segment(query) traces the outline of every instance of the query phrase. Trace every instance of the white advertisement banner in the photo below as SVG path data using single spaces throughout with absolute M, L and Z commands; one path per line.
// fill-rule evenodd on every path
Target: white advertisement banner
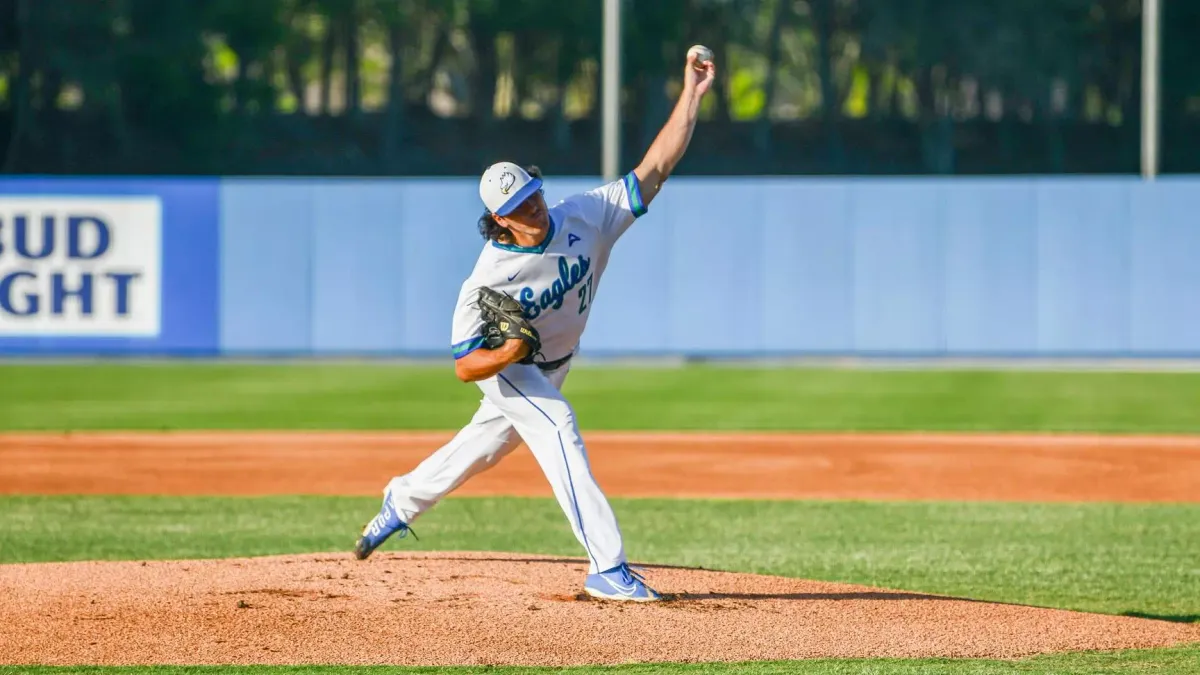
M 162 208 L 158 197 L 6 197 L 0 197 L 0 336 L 57 337 L 157 337 L 161 327 L 161 260 Z

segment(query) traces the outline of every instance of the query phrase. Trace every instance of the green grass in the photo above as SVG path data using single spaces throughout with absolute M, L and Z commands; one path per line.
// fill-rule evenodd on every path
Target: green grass
M 614 500 L 634 560 L 687 565 L 857 583 L 991 600 L 1200 623 L 1200 505 L 1025 504 L 635 500 Z M 1200 433 L 1200 374 L 1170 373 L 748 369 L 691 366 L 675 369 L 576 368 L 565 387 L 585 429 L 1076 431 L 1119 433 Z M 0 430 L 171 429 L 452 429 L 466 422 L 480 398 L 477 388 L 456 382 L 447 368 L 372 364 L 252 365 L 211 363 L 0 366 Z M 53 497 L 0 497 L 0 563 L 63 560 L 218 557 L 347 550 L 357 530 L 378 507 L 375 498 L 284 497 L 279 498 Z M 499 668 L 494 669 L 301 667 L 189 668 L 80 668 L 0 667 L 0 673 L 141 675 L 241 673 L 251 675 L 374 673 L 672 673 L 928 674 L 1200 673 L 1200 644 L 1177 649 L 1053 655 L 1015 661 L 924 659 L 819 660 L 783 663 L 655 665 L 571 669 Z M 492 550 L 581 556 L 556 504 L 548 499 L 448 499 L 416 525 L 421 539 L 390 542 L 385 549 Z
M 1132 613 L 1179 621 L 1200 621 L 1200 505 L 1043 505 L 1029 504 L 643 500 L 614 500 L 631 558 L 644 562 L 724 569 L 846 582 L 999 601 L 1118 614 Z M 379 507 L 375 498 L 331 497 L 199 498 L 135 497 L 1 497 L 0 502 L 0 562 L 108 559 L 224 557 L 324 551 L 348 551 L 358 530 Z M 512 551 L 583 557 L 556 503 L 547 499 L 491 498 L 450 498 L 414 524 L 420 539 L 389 540 L 384 549 Z
M 717 664 L 654 664 L 602 667 L 556 668 L 501 667 L 475 668 L 415 668 L 327 666 L 289 667 L 252 666 L 244 667 L 135 667 L 131 668 L 69 667 L 0 668 L 0 675 L 27 673 L 42 675 L 346 675 L 351 673 L 369 675 L 464 675 L 468 673 L 487 673 L 495 675 L 549 675 L 555 673 L 575 675 L 646 675 L 662 673 L 672 675 L 1046 675 L 1095 675 L 1115 673 L 1153 673 L 1157 675 L 1194 675 L 1200 671 L 1200 647 L 1188 646 L 1182 648 L 1094 653 L 1055 654 L 1014 661 L 946 659 L 817 659 L 806 661 Z
M 1032 372 L 1000 371 L 887 371 L 820 369 L 742 369 L 711 366 L 653 369 L 622 369 L 581 366 L 572 371 L 565 388 L 585 429 L 886 430 L 1082 431 L 1156 433 L 1200 433 L 1200 373 Z M 481 397 L 476 387 L 457 382 L 448 366 L 309 364 L 254 365 L 202 362 L 161 364 L 0 365 L 0 430 L 178 429 L 451 429 L 463 425 Z

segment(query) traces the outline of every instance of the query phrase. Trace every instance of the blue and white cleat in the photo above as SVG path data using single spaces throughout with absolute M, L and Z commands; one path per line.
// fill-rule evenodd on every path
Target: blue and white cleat
M 354 553 L 356 558 L 360 560 L 365 559 L 391 536 L 399 531 L 399 537 L 403 538 L 411 531 L 405 522 L 400 520 L 390 503 L 390 494 L 386 494 L 380 512 L 367 524 L 356 542 Z
M 662 595 L 647 586 L 641 576 L 637 572 L 633 571 L 626 562 L 614 568 L 597 574 L 589 574 L 585 582 L 585 592 L 592 597 L 609 600 L 643 602 L 652 602 L 662 600 Z

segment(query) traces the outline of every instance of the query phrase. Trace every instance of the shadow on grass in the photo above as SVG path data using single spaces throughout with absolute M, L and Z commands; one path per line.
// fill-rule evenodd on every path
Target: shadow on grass
M 1180 615 L 1154 614 L 1135 611 L 1129 611 L 1122 614 L 1124 616 L 1139 618 L 1165 621 L 1179 623 L 1200 623 L 1200 614 L 1186 614 Z
M 1054 610 L 1062 610 L 1051 606 L 1012 602 L 899 591 L 878 590 L 819 593 L 758 593 L 684 592 L 663 594 L 671 601 L 680 602 L 710 600 L 803 600 L 814 601 L 827 600 L 840 601 L 867 600 L 929 600 L 966 602 Z M 471 561 L 504 562 L 531 564 L 570 564 L 586 567 L 589 563 L 588 559 L 576 557 L 471 557 Z M 1167 615 L 1130 611 L 1122 614 L 1127 617 L 1166 621 L 1176 623 L 1200 623 L 1200 614 Z M 664 564 L 630 563 L 633 568 L 721 572 L 730 572 L 717 568 Z M 463 560 L 452 552 L 445 552 L 445 555 L 426 556 L 426 559 Z M 588 600 L 587 596 L 580 594 L 578 600 Z
M 987 602 L 972 599 L 903 592 L 862 592 L 806 593 L 725 593 L 719 592 L 697 593 L 684 592 L 669 595 L 669 599 L 675 601 L 686 601 L 724 599 L 757 601 L 758 600 L 810 600 L 814 601 L 827 600 L 928 600 L 970 602 Z
M 788 593 L 751 593 L 693 592 L 667 593 L 663 596 L 670 601 L 681 602 L 707 600 L 807 600 L 811 601 L 830 600 L 848 601 L 853 600 L 926 600 L 949 601 L 995 604 L 1014 604 L 968 598 L 899 591 L 867 591 Z M 586 566 L 590 563 L 587 559 L 564 557 L 532 558 L 483 557 L 469 559 L 473 561 L 504 562 L 531 564 L 570 564 Z M 633 568 L 721 572 L 722 570 L 701 567 L 659 564 L 630 563 Z M 452 555 L 432 556 L 425 559 L 463 560 Z M 581 595 L 578 599 L 585 600 L 586 596 Z
M 585 558 L 573 558 L 563 557 L 541 558 L 501 557 L 475 557 L 465 558 L 448 553 L 446 556 L 432 555 L 423 556 L 423 559 L 436 560 L 483 562 L 503 562 L 533 564 L 573 564 L 588 567 L 589 561 Z M 660 564 L 631 563 L 630 566 L 636 569 L 667 569 L 701 571 L 714 571 L 719 572 L 724 570 L 700 567 Z

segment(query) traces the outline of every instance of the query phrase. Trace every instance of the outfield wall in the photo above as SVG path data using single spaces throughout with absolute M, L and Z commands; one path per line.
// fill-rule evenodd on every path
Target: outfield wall
M 588 354 L 790 355 L 795 354 L 1197 356 L 1200 347 L 1200 178 L 1164 178 L 1150 184 L 1131 178 L 894 179 L 722 178 L 676 177 L 616 248 L 582 346 Z M 0 353 L 243 354 L 448 354 L 451 305 L 482 244 L 474 227 L 481 210 L 474 179 L 0 179 Z M 550 178 L 546 195 L 552 201 L 598 182 Z

